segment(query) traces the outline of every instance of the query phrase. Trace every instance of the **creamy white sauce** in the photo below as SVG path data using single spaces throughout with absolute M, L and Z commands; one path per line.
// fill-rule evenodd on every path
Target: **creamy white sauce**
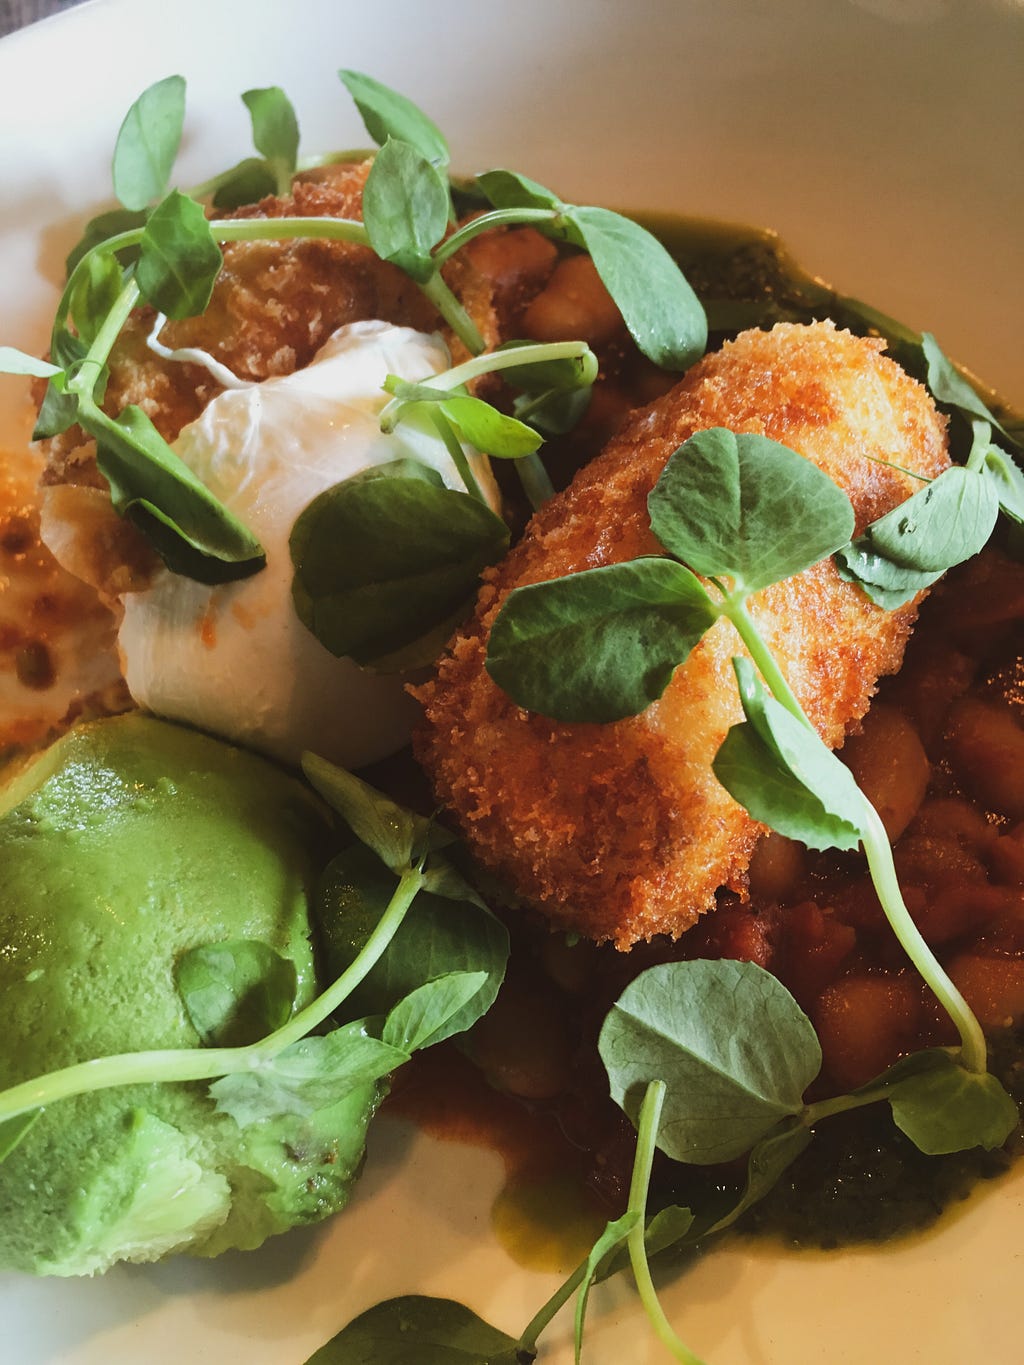
M 358 766 L 393 752 L 407 740 L 415 711 L 400 678 L 376 676 L 330 654 L 298 620 L 291 600 L 292 565 L 287 542 L 297 516 L 320 492 L 365 469 L 406 457 L 436 468 L 449 488 L 465 487 L 442 440 L 431 433 L 401 424 L 393 435 L 380 432 L 379 415 L 389 397 L 380 388 L 388 373 L 418 382 L 449 367 L 448 353 L 441 339 L 376 321 L 352 324 L 334 333 L 309 366 L 295 374 L 220 393 L 174 443 L 177 453 L 264 544 L 267 568 L 247 580 L 211 588 L 163 570 L 147 591 L 126 595 L 119 641 L 127 684 L 138 705 L 293 762 L 307 747 L 347 767 Z M 484 459 L 472 456 L 473 471 L 495 507 L 498 497 Z

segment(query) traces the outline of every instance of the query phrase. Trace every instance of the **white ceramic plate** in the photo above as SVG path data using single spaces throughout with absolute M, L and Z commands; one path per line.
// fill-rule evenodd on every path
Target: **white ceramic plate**
M 283 84 L 300 108 L 305 149 L 364 144 L 366 138 L 334 71 L 341 65 L 364 70 L 413 96 L 449 134 L 460 170 L 509 163 L 579 201 L 688 212 L 776 227 L 805 266 L 916 327 L 934 330 L 945 347 L 1020 406 L 1024 399 L 1018 340 L 1024 302 L 1021 57 L 1024 23 L 1021 0 L 632 0 L 520 0 L 513 6 L 454 0 L 432 7 L 410 0 L 99 0 L 0 42 L 0 342 L 42 348 L 62 257 L 83 218 L 108 198 L 108 157 L 123 110 L 146 84 L 176 70 L 189 77 L 191 102 L 182 180 L 197 180 L 246 152 L 249 126 L 237 93 L 254 85 Z M 489 1207 L 501 1180 L 496 1156 L 438 1144 L 387 1121 L 373 1129 L 367 1171 L 351 1210 L 320 1230 L 280 1238 L 259 1253 L 118 1270 L 98 1281 L 55 1282 L 0 1275 L 0 1358 L 15 1365 L 199 1365 L 297 1365 L 361 1308 L 393 1294 L 418 1291 L 462 1298 L 505 1329 L 517 1333 L 559 1278 L 523 1272 L 490 1236 Z M 1019 1311 L 1024 1180 L 1021 1173 L 982 1195 L 932 1235 L 885 1250 L 825 1255 L 727 1249 L 709 1256 L 666 1296 L 683 1335 L 711 1365 L 812 1365 L 847 1362 L 1015 1365 L 1021 1358 Z M 587 1358 L 591 1365 L 646 1365 L 668 1357 L 652 1342 L 627 1285 L 610 1285 L 597 1299 Z M 0 385 L 0 443 L 21 439 L 26 407 L 14 380 Z M 563 1343 L 541 1359 L 560 1365 L 572 1356 Z

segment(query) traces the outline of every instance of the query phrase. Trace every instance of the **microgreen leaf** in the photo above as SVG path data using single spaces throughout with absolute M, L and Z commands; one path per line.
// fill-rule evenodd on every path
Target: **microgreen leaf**
M 373 851 L 384 865 L 399 875 L 430 850 L 443 847 L 453 841 L 453 836 L 441 826 L 401 805 L 355 775 L 317 755 L 308 753 L 302 756 L 303 773 L 325 801 L 342 816 L 359 841 Z
M 985 454 L 981 470 L 982 475 L 994 488 L 1001 510 L 1015 521 L 1024 523 L 1024 473 L 1011 456 L 997 446 L 991 444 Z
M 181 76 L 170 76 L 147 88 L 131 106 L 120 128 L 113 157 L 113 179 L 116 196 L 127 209 L 138 211 L 166 194 L 180 143 L 184 124 L 186 82 Z
M 936 1052 L 934 1065 L 901 1079 L 888 1096 L 895 1124 L 927 1155 L 955 1152 L 978 1146 L 991 1150 L 1002 1146 L 1020 1123 L 1020 1115 L 1016 1104 L 993 1074 L 968 1070 L 947 1053 Z
M 303 511 L 292 529 L 290 548 L 295 571 L 293 597 L 299 618 L 333 654 L 350 656 L 360 663 L 371 664 L 416 641 L 466 607 L 475 592 L 481 570 L 502 556 L 508 544 L 508 528 L 484 505 L 468 495 L 444 487 L 440 476 L 411 460 L 400 460 L 355 476 L 323 492 Z
M 682 371 L 703 355 L 707 345 L 707 324 L 703 308 L 674 259 L 654 236 L 630 219 L 601 207 L 570 207 L 565 213 L 580 244 L 588 251 L 600 277 L 617 306 L 630 333 L 642 353 L 663 369 Z
M 124 286 L 123 272 L 115 257 L 108 252 L 94 252 L 85 259 L 82 269 L 76 273 L 69 295 L 69 311 L 81 342 L 87 346 L 95 339 L 107 315 L 116 304 Z
M 638 1210 L 628 1210 L 624 1215 L 609 1222 L 592 1247 L 585 1263 L 583 1279 L 578 1292 L 574 1322 L 575 1365 L 580 1365 L 586 1314 L 591 1289 L 594 1283 L 604 1277 L 603 1271 L 616 1251 L 624 1245 L 641 1216 Z
M 271 165 L 277 174 L 277 188 L 280 193 L 285 192 L 291 175 L 296 167 L 299 143 L 299 128 L 294 108 L 284 91 L 278 86 L 247 90 L 241 97 L 250 113 L 254 146 Z
M 599 364 L 596 356 L 589 349 L 580 355 L 503 367 L 500 372 L 503 379 L 511 386 L 533 394 L 549 390 L 572 391 L 591 388 L 598 376 Z M 537 342 L 512 340 L 503 343 L 494 354 L 503 354 L 527 348 L 537 350 Z
M 256 203 L 266 196 L 275 194 L 280 186 L 272 168 L 261 158 L 248 156 L 227 171 L 221 173 L 207 188 L 212 190 L 212 202 L 217 209 L 231 210 L 247 204 Z
M 864 536 L 836 552 L 835 560 L 839 574 L 845 581 L 858 583 L 871 601 L 887 610 L 896 610 L 942 577 L 941 571 L 927 573 L 899 565 L 869 549 Z
M 920 572 L 942 572 L 976 555 L 988 541 L 998 515 L 998 497 L 992 485 L 973 470 L 954 465 L 868 527 L 862 538 L 867 548 L 899 565 Z
M 562 212 L 566 207 L 554 193 L 523 174 L 502 168 L 479 173 L 476 177 L 476 184 L 495 208 L 504 209 L 528 208 Z
M 518 1350 L 517 1341 L 489 1325 L 464 1305 L 450 1300 L 418 1296 L 407 1296 L 379 1303 L 358 1316 L 307 1361 L 306 1365 L 483 1365 L 527 1365 L 536 1357 Z
M 61 367 L 9 346 L 0 346 L 0 372 L 15 375 L 43 378 L 51 378 L 63 373 Z
M 221 250 L 215 241 L 201 205 L 175 189 L 154 209 L 147 222 L 140 244 L 140 256 L 136 271 L 136 279 L 143 296 L 158 310 L 175 319 L 197 315 L 205 310 L 223 262 Z
M 469 395 L 454 395 L 442 399 L 439 405 L 441 411 L 456 429 L 461 439 L 478 451 L 498 458 L 519 459 L 539 448 L 542 442 L 537 432 L 516 419 L 503 414 L 486 402 Z
M 562 721 L 608 722 L 641 712 L 663 693 L 674 671 L 717 618 L 718 610 L 697 578 L 684 567 L 667 559 L 648 558 L 607 566 L 516 589 L 508 596 L 490 632 L 486 665 L 489 675 L 518 705 Z
M 732 727 L 715 756 L 712 770 L 725 788 L 756 819 L 814 849 L 855 849 L 865 834 L 864 799 L 850 771 L 832 753 L 809 725 L 799 720 L 767 693 L 749 660 L 738 656 L 734 662 L 746 722 Z
M 367 1022 L 360 1020 L 342 1026 L 326 1034 L 305 1037 L 271 1057 L 264 1057 L 249 1070 L 228 1075 L 214 1082 L 209 1089 L 219 1111 L 230 1115 L 243 1128 L 264 1120 L 291 1116 L 307 1117 L 336 1103 L 352 1091 L 382 1079 L 409 1059 L 407 1053 L 386 1044 L 367 1030 Z
M 412 101 L 370 77 L 355 70 L 339 70 L 339 77 L 354 100 L 370 136 L 381 147 L 389 137 L 409 144 L 436 167 L 443 170 L 449 164 L 450 156 L 448 145 L 440 130 Z
M 387 1015 L 382 1034 L 382 1042 L 409 1054 L 440 1041 L 452 1032 L 451 1021 L 463 1013 L 467 1004 L 476 996 L 487 981 L 487 972 L 449 972 L 440 977 L 427 980 L 399 1001 Z
M 737 434 L 720 427 L 699 432 L 675 450 L 648 499 L 652 529 L 668 550 L 698 573 L 713 577 L 730 576 L 738 592 L 751 593 L 803 570 L 849 541 L 854 525 L 853 509 L 845 493 L 815 464 L 786 447 L 758 434 Z
M 604 1022 L 598 1046 L 608 1074 L 613 1097 L 634 1121 L 647 1084 L 661 1078 L 668 1088 L 656 1145 L 676 1160 L 699 1164 L 723 1162 L 743 1154 L 781 1120 L 801 1112 L 803 1093 L 820 1070 L 821 1052 L 811 1024 L 781 982 L 754 963 L 725 960 L 668 962 L 640 974 L 624 991 Z
M 0 1122 L 0 1164 L 4 1161 L 18 1146 L 41 1116 L 43 1109 L 32 1110 Z
M 114 236 L 143 227 L 149 216 L 149 209 L 131 210 L 121 208 L 104 212 L 89 220 L 85 226 L 82 237 L 68 255 L 65 264 L 66 273 L 69 278 L 80 260 L 90 251 Z M 122 264 L 129 264 L 137 258 L 137 247 L 128 247 L 117 253 Z
M 993 414 L 968 381 L 945 355 L 933 335 L 926 332 L 921 335 L 921 347 L 927 363 L 927 384 L 934 397 L 940 402 L 955 407 L 968 418 L 978 418 L 989 423 L 1001 432 L 1013 444 L 1019 447 L 1019 443 L 1014 436 Z
M 448 1020 L 431 1043 L 467 1029 L 491 1007 L 503 978 L 509 951 L 508 933 L 503 924 L 491 914 L 445 859 L 433 855 L 425 874 L 424 889 L 418 893 L 386 952 L 348 998 L 348 1008 L 359 1014 L 387 1014 L 421 982 L 452 973 L 482 973 L 482 984 L 461 1010 Z M 356 845 L 335 857 L 324 873 L 317 888 L 316 915 L 329 974 L 339 977 L 358 957 L 395 892 L 396 878 L 364 845 Z M 431 826 L 433 833 L 443 833 L 438 826 Z
M 219 502 L 165 442 L 144 412 L 134 405 L 126 408 L 113 420 L 91 405 L 78 414 L 83 426 L 97 438 L 97 464 L 110 485 L 113 507 L 145 533 L 170 569 L 203 582 L 222 582 L 249 575 L 263 566 L 262 547 L 246 528 Z
M 261 940 L 241 939 L 198 946 L 186 952 L 175 964 L 174 975 L 176 987 L 191 1021 L 205 1045 L 242 1046 L 254 1042 L 284 1024 L 292 1013 L 297 987 L 297 973 L 294 963 Z
M 429 280 L 436 270 L 430 252 L 447 230 L 450 200 L 447 184 L 439 170 L 408 143 L 388 139 L 375 158 L 363 192 L 363 217 L 371 245 L 381 259 L 392 262 L 420 284 Z

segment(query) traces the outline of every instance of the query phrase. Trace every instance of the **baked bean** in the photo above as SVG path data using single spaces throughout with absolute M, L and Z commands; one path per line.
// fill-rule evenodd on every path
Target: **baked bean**
M 557 260 L 558 249 L 554 243 L 532 228 L 485 232 L 468 244 L 466 252 L 476 269 L 491 281 L 499 307 L 518 297 L 540 289 L 553 271 Z
M 821 1044 L 827 1070 L 833 1082 L 844 1090 L 853 1090 L 879 1074 L 913 1046 L 922 1016 L 922 1003 L 918 984 L 906 976 L 850 976 L 834 983 L 822 993 L 811 1012 Z
M 566 258 L 559 262 L 544 290 L 533 299 L 523 315 L 522 326 L 525 336 L 540 342 L 581 339 L 596 347 L 608 342 L 623 328 L 621 315 L 588 256 L 580 255 Z
M 861 733 L 850 736 L 844 747 L 842 756 L 882 820 L 891 842 L 897 840 L 907 827 L 923 801 L 930 776 L 928 757 L 915 728 L 902 712 L 883 703 L 876 703 L 868 714 Z
M 752 897 L 757 900 L 786 902 L 792 895 L 803 873 L 806 861 L 804 846 L 797 842 L 773 831 L 765 835 L 755 848 L 748 870 L 749 891 Z
M 956 774 L 985 806 L 1014 820 L 1024 820 L 1024 729 L 1007 708 L 980 699 L 961 698 L 951 709 L 946 734 L 950 756 Z
M 954 839 L 933 837 L 915 833 L 904 838 L 894 850 L 894 860 L 901 883 L 939 890 L 953 882 L 983 884 L 987 882 L 987 869 L 977 856 Z
M 571 1051 L 564 1012 L 553 990 L 546 990 L 537 982 L 506 980 L 490 1011 L 474 1026 L 471 1036 L 472 1058 L 490 1082 L 498 1089 L 528 1100 L 549 1100 L 568 1088 L 572 1075 Z
M 964 952 L 951 960 L 947 966 L 948 974 L 973 1010 L 983 1028 L 990 1029 L 1013 1026 L 1024 1020 L 1024 958 L 988 956 L 975 952 Z

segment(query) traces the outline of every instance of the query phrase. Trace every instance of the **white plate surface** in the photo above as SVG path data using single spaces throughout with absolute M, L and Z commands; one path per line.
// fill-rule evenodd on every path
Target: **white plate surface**
M 1018 330 L 1024 311 L 1021 150 L 1024 10 L 1019 0 L 760 0 L 519 0 L 515 6 L 460 0 L 434 6 L 403 0 L 98 0 L 0 42 L 0 343 L 42 348 L 62 257 L 85 217 L 109 199 L 108 155 L 124 109 L 148 83 L 177 70 L 189 78 L 189 117 L 182 181 L 197 180 L 247 152 L 249 126 L 237 93 L 255 85 L 282 84 L 300 109 L 304 150 L 365 144 L 365 133 L 334 73 L 340 65 L 364 70 L 413 96 L 448 133 L 459 170 L 510 164 L 578 201 L 694 213 L 776 227 L 806 267 L 918 328 L 933 330 L 947 350 L 1020 406 L 1024 401 Z M 168 1365 L 297 1365 L 358 1310 L 391 1294 L 420 1291 L 465 1299 L 507 1331 L 518 1332 L 558 1279 L 524 1272 L 505 1256 L 490 1233 L 489 1208 L 500 1183 L 499 1159 L 486 1152 L 434 1143 L 392 1122 L 374 1128 L 366 1174 L 351 1210 L 322 1229 L 281 1238 L 257 1254 L 120 1269 L 99 1280 L 59 1282 L 0 1275 L 0 1360 L 16 1365 Z M 666 1295 L 680 1331 L 710 1365 L 843 1365 L 847 1362 L 1015 1365 L 1023 1358 L 1018 1306 L 1024 1283 L 1024 1178 L 1018 1172 L 928 1236 L 884 1250 L 825 1255 L 724 1249 L 709 1256 Z M 652 1365 L 667 1357 L 650 1339 L 627 1285 L 611 1285 L 597 1298 L 588 1365 Z M 0 383 L 0 444 L 23 434 L 26 408 L 15 380 Z M 571 1360 L 564 1343 L 541 1357 L 552 1365 Z

